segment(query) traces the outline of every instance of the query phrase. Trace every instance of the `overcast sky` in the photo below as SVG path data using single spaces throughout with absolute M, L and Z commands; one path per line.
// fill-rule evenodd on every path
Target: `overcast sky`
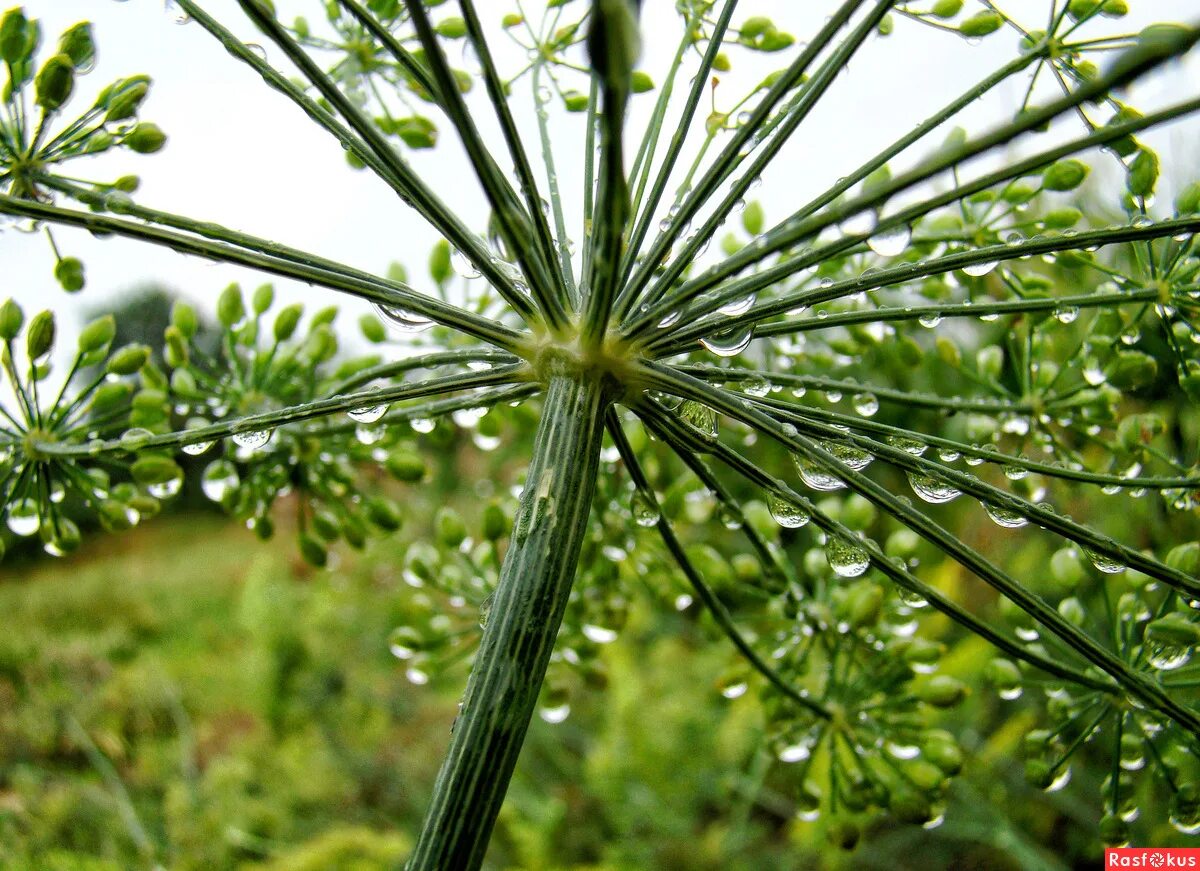
M 46 43 L 77 19 L 93 20 L 99 48 L 98 68 L 80 82 L 80 96 L 71 106 L 81 111 L 97 90 L 118 76 L 146 72 L 156 80 L 142 117 L 160 124 L 171 138 L 161 154 L 143 158 L 125 152 L 71 165 L 77 175 L 106 181 L 133 171 L 144 179 L 136 198 L 146 205 L 219 222 L 380 272 L 394 259 L 406 262 L 420 288 L 427 251 L 437 235 L 370 173 L 348 169 L 340 146 L 228 54 L 197 24 L 175 25 L 160 0 L 25 0 L 26 12 L 42 19 Z M 755 193 L 765 205 L 769 222 L 783 216 L 1012 56 L 1016 34 L 1001 31 L 977 44 L 900 20 L 892 37 L 870 39 L 805 124 Z M 162 282 L 194 300 L 210 300 L 231 279 L 252 286 L 264 279 L 239 269 L 211 264 L 133 241 L 92 239 L 85 231 L 56 230 L 61 250 L 86 260 L 90 287 L 78 297 L 67 297 L 53 281 L 53 259 L 43 236 L 0 233 L 0 297 L 13 295 L 31 307 L 50 304 L 60 312 L 94 306 L 141 282 Z M 486 215 L 482 197 L 449 125 L 442 124 L 442 148 L 408 155 L 441 196 L 481 229 Z M 578 210 L 584 118 L 552 109 L 556 158 L 569 196 L 568 223 L 577 240 L 581 221 Z M 832 0 L 746 2 L 740 4 L 735 26 L 751 14 L 771 14 L 780 28 L 806 40 L 838 4 Z M 649 0 L 642 16 L 646 42 L 641 66 L 660 82 L 679 34 L 673 2 Z M 1200 91 L 1200 58 L 1192 57 L 1132 91 L 1133 104 L 1150 109 Z M 733 52 L 736 72 L 723 76 L 715 95 L 718 110 L 728 108 L 752 82 L 789 61 L 795 50 L 765 57 Z M 1024 80 L 1007 84 L 971 108 L 959 121 L 975 131 L 1008 118 L 1023 95 Z M 1099 22 L 1093 33 L 1135 31 L 1150 17 L 1182 18 L 1195 0 L 1156 0 L 1134 5 L 1138 15 L 1123 22 Z M 1166 163 L 1197 160 L 1185 142 L 1200 133 L 1200 126 L 1189 120 L 1144 137 L 1162 150 Z M 213 0 L 204 6 L 249 42 L 262 42 L 231 0 Z M 1045 0 L 1011 0 L 1001 5 L 1033 27 L 1043 25 Z M 520 123 L 535 148 L 531 93 L 527 78 L 517 86 Z M 653 93 L 636 98 L 628 130 L 640 134 L 653 103 Z M 301 11 L 320 21 L 316 0 L 276 0 L 284 18 Z M 494 24 L 514 3 L 480 2 L 487 22 Z M 284 296 L 328 299 L 324 294 L 276 282 Z M 521 56 L 503 36 L 497 35 L 506 64 L 520 64 Z M 942 141 L 944 129 L 919 146 L 913 157 Z M 1078 135 L 1079 129 L 1068 121 L 1050 135 Z M 279 63 L 280 51 L 268 45 L 268 59 Z M 525 5 L 535 21 L 537 2 Z M 449 2 L 435 14 L 451 14 Z M 586 91 L 583 81 L 565 82 Z M 1029 140 L 1042 148 L 1050 139 Z

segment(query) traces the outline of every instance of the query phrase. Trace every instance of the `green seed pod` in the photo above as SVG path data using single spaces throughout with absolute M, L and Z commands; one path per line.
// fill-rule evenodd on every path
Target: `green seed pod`
M 944 708 L 952 707 L 960 703 L 967 696 L 967 688 L 963 682 L 948 675 L 934 675 L 916 688 L 915 693 L 917 698 L 935 707 Z
M 945 772 L 938 766 L 927 760 L 918 757 L 914 759 L 901 761 L 901 767 L 907 779 L 922 792 L 933 792 L 943 785 L 945 781 Z
M 1062 600 L 1059 604 L 1058 609 L 1063 618 L 1073 625 L 1080 627 L 1086 622 L 1087 614 L 1086 610 L 1083 605 L 1077 597 L 1072 596 Z
M 1081 185 L 1090 172 L 1090 168 L 1082 162 L 1073 158 L 1069 158 L 1057 162 L 1046 168 L 1042 174 L 1043 187 L 1047 190 L 1060 192 L 1073 190 Z
M 116 322 L 114 316 L 110 314 L 96 319 L 89 323 L 80 333 L 78 341 L 78 349 L 81 354 L 87 354 L 95 352 L 101 352 L 107 349 L 115 337 L 116 331 Z
M 986 678 L 1000 691 L 1014 690 L 1019 687 L 1022 681 L 1022 675 L 1017 664 L 1011 660 L 1003 658 L 995 658 L 988 663 L 985 670 Z
M 860 628 L 874 625 L 878 620 L 883 604 L 883 590 L 879 585 L 869 581 L 860 581 L 852 585 L 837 610 L 838 616 L 845 620 L 852 628 Z
M 524 16 L 517 13 L 506 13 L 501 20 L 501 24 L 503 28 L 508 29 L 521 25 L 525 20 Z
M 1069 0 L 1067 7 L 1067 12 L 1073 19 L 1078 20 L 1085 18 L 1095 13 L 1101 6 L 1102 0 Z
M 74 88 L 75 67 L 71 58 L 65 54 L 56 54 L 46 61 L 38 73 L 35 82 L 36 102 L 48 112 L 55 111 L 68 101 Z
M 54 313 L 47 310 L 39 313 L 31 319 L 26 336 L 26 344 L 28 356 L 31 361 L 36 361 L 47 355 L 53 347 L 56 331 Z
M 77 70 L 85 71 L 94 65 L 95 57 L 95 45 L 90 22 L 79 22 L 71 27 L 62 34 L 59 41 L 59 52 L 68 56 Z
M 589 100 L 588 96 L 577 90 L 567 90 L 562 95 L 562 100 L 567 111 L 575 113 L 587 111 Z
M 444 505 L 435 513 L 435 525 L 437 540 L 443 545 L 449 548 L 457 548 L 467 536 L 466 526 L 461 517 L 454 509 Z
M 126 120 L 136 115 L 141 104 L 148 94 L 150 81 L 147 76 L 138 76 L 116 81 L 103 91 L 96 102 L 99 107 L 107 109 L 105 118 L 107 124 Z
M 1153 414 L 1138 414 L 1129 416 L 1122 420 L 1117 429 L 1117 440 L 1121 447 L 1128 451 L 1136 451 L 1151 443 L 1154 439 L 1166 431 L 1166 425 L 1162 418 Z
M 374 497 L 367 500 L 365 506 L 368 519 L 381 529 L 390 532 L 395 532 L 402 526 L 403 516 L 399 506 L 395 501 L 384 497 Z
M 735 576 L 740 582 L 748 583 L 758 580 L 762 575 L 762 567 L 759 561 L 752 554 L 744 553 L 738 553 L 731 558 L 731 565 Z
M 649 74 L 639 70 L 635 70 L 631 75 L 631 90 L 635 93 L 645 93 L 653 90 L 655 86 L 652 78 Z
M 341 519 L 341 533 L 343 538 L 349 546 L 357 550 L 361 550 L 367 542 L 368 532 L 366 525 L 357 514 L 348 514 Z
M 412 451 L 400 449 L 393 452 L 389 455 L 385 463 L 390 474 L 397 480 L 408 483 L 418 483 L 425 477 L 426 471 L 425 461 L 421 455 Z
M 303 314 L 303 306 L 297 303 L 285 307 L 278 312 L 274 324 L 273 333 L 275 342 L 283 342 L 291 338 L 294 333 Z
M 1200 182 L 1193 182 L 1183 187 L 1177 196 L 1175 202 L 1176 212 L 1180 215 L 1184 215 L 1193 214 L 1200 211 Z
M 172 460 L 168 457 L 153 455 L 146 455 L 138 458 L 129 469 L 134 480 L 143 486 L 148 486 L 177 480 L 182 477 L 182 469 Z
M 763 231 L 765 219 L 764 211 L 760 202 L 756 201 L 748 203 L 742 213 L 742 224 L 745 230 L 752 236 L 757 236 Z
M 454 16 L 444 19 L 433 28 L 440 35 L 449 39 L 459 39 L 467 36 L 467 30 L 465 22 L 461 17 Z
M 81 290 L 85 285 L 84 264 L 76 257 L 66 257 L 58 260 L 54 270 L 56 279 L 64 290 L 72 293 Z
M 1143 198 L 1153 196 L 1156 188 L 1160 170 L 1160 164 L 1158 156 L 1154 151 L 1143 146 L 1139 151 L 1130 167 L 1127 179 L 1127 189 L 1134 196 Z
M 429 272 L 435 283 L 442 287 L 452 276 L 451 256 L 449 243 L 441 238 L 432 248 L 429 260 Z
M 1082 218 L 1082 212 L 1078 209 L 1071 207 L 1059 208 L 1046 213 L 1042 220 L 1045 227 L 1049 229 L 1067 229 L 1077 224 Z
M 203 393 L 200 389 L 194 376 L 187 369 L 179 368 L 172 373 L 170 381 L 171 394 L 188 399 L 196 399 L 203 398 Z
M 395 133 L 408 147 L 416 149 L 428 149 L 436 146 L 438 138 L 438 129 L 431 119 L 421 116 L 412 116 L 396 120 Z
M 21 307 L 10 297 L 0 307 L 0 339 L 7 341 L 12 341 L 19 335 L 24 323 L 24 314 Z
M 935 347 L 939 358 L 945 363 L 953 368 L 959 368 L 961 365 L 961 350 L 955 342 L 946 336 L 939 336 L 935 341 Z
M 125 137 L 124 144 L 136 153 L 145 154 L 155 153 L 161 150 L 166 142 L 166 134 L 155 124 L 148 122 L 139 122 Z
M 33 26 L 25 16 L 22 9 L 18 7 L 10 10 L 0 20 L 0 58 L 11 66 L 17 66 L 29 56 L 32 50 L 30 37 Z
M 490 503 L 484 508 L 482 521 L 483 535 L 486 540 L 494 542 L 507 535 L 509 525 L 507 518 L 500 506 L 495 503 Z
M 941 642 L 917 636 L 908 639 L 903 649 L 903 658 L 907 663 L 921 665 L 933 665 L 941 658 L 945 651 L 945 647 Z
M 956 16 L 961 10 L 963 6 L 963 0 L 936 0 L 930 10 L 931 14 L 938 18 L 947 19 Z
M 976 367 L 979 374 L 984 377 L 993 380 L 998 380 L 1003 370 L 1004 358 L 1004 350 L 996 345 L 988 345 L 976 352 Z
M 255 315 L 261 315 L 269 309 L 274 301 L 274 286 L 268 282 L 259 286 L 255 291 L 252 297 L 252 307 Z
M 314 537 L 302 532 L 298 537 L 298 545 L 302 558 L 311 565 L 317 568 L 324 568 L 328 561 L 328 551 L 325 545 Z
M 1194 541 L 1178 545 L 1171 549 L 1167 554 L 1164 561 L 1167 566 L 1186 575 L 1194 577 L 1200 575 L 1200 542 Z
M 1084 566 L 1081 558 L 1075 549 L 1071 547 L 1064 547 L 1055 552 L 1052 556 L 1050 562 L 1050 573 L 1054 581 L 1062 588 L 1066 590 L 1075 590 L 1087 577 L 1087 571 Z
M 377 344 L 385 341 L 387 337 L 386 331 L 383 326 L 378 317 L 369 314 L 365 314 L 359 317 L 359 325 L 361 333 L 369 342 Z
M 175 368 L 187 365 L 190 357 L 188 344 L 179 329 L 173 325 L 169 325 L 164 332 L 164 359 L 168 366 Z
M 92 397 L 91 407 L 94 412 L 101 412 L 117 408 L 127 402 L 133 391 L 132 386 L 125 382 L 108 382 L 102 384 L 97 388 Z
M 327 508 L 319 508 L 313 511 L 310 520 L 311 527 L 319 537 L 327 541 L 336 540 L 340 534 L 340 525 L 338 517 Z
M 934 765 L 944 774 L 948 776 L 955 776 L 961 771 L 964 761 L 963 753 L 960 746 L 950 733 L 940 730 L 933 730 L 927 734 L 921 744 L 921 753 L 924 758 Z
M 194 308 L 181 300 L 177 300 L 172 304 L 171 315 L 171 323 L 185 338 L 190 339 L 196 335 L 199 325 L 198 317 Z
M 240 286 L 236 283 L 230 283 L 220 295 L 217 306 L 217 312 L 220 323 L 227 328 L 232 328 L 246 316 L 246 309 Z
M 964 36 L 978 38 L 992 33 L 1000 29 L 1003 24 L 1003 18 L 994 11 L 982 11 L 962 21 L 959 25 L 959 30 Z
M 150 357 L 150 350 L 147 346 L 135 343 L 127 345 L 120 349 L 110 357 L 105 370 L 110 374 L 122 376 L 134 374 L 146 364 Z

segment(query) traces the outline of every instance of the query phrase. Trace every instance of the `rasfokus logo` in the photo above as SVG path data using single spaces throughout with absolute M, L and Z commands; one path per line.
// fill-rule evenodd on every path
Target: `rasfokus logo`
M 1175 869 L 1200 869 L 1200 848 L 1107 848 L 1105 852 L 1104 869 Z

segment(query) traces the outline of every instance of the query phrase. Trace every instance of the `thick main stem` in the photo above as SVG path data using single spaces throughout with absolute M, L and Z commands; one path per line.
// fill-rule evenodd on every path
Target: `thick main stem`
M 492 606 L 447 754 L 435 784 L 433 798 L 407 871 L 479 869 L 532 715 L 573 581 L 595 487 L 605 411 L 611 399 L 598 378 L 555 375 L 550 380 L 526 482 Z

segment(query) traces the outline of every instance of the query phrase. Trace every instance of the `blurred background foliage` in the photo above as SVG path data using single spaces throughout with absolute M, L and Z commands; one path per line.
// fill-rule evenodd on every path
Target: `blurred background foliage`
M 513 472 L 505 450 L 485 454 L 444 426 L 426 437 L 443 443 L 426 485 L 387 484 L 406 507 L 403 530 L 358 552 L 345 552 L 331 571 L 316 571 L 297 555 L 284 510 L 278 512 L 282 534 L 265 543 L 214 514 L 183 505 L 123 536 L 91 538 L 66 561 L 12 556 L 0 576 L 0 867 L 8 871 L 105 871 L 132 868 L 367 871 L 398 867 L 412 842 L 453 720 L 466 665 L 435 669 L 421 687 L 404 678 L 408 665 L 388 652 L 393 629 L 427 620 L 428 593 L 405 582 L 405 556 L 412 542 L 436 540 L 436 510 L 451 506 L 478 535 L 482 500 L 459 482 L 504 479 Z M 679 608 L 677 579 L 641 577 L 632 558 L 618 562 L 631 601 L 617 641 L 595 647 L 590 680 L 570 672 L 570 716 L 555 725 L 536 719 L 490 853 L 490 867 L 551 869 L 1068 868 L 1099 860 L 1095 828 L 1107 755 L 1076 766 L 1073 787 L 1050 795 L 1026 784 L 1018 747 L 1036 719 L 1017 702 L 979 691 L 944 719 L 968 751 L 965 769 L 950 791 L 945 823 L 931 831 L 878 819 L 852 854 L 831 845 L 824 819 L 798 819 L 789 769 L 771 750 L 763 705 L 755 690 L 729 700 L 722 691 L 736 657 L 695 605 Z M 993 651 L 924 611 L 919 634 L 947 644 L 940 670 L 979 688 Z M 949 561 L 929 572 L 942 589 L 986 612 L 996 604 Z M 958 512 L 956 532 L 985 550 L 1003 546 L 1003 532 L 977 512 Z M 1127 499 L 1123 521 L 1152 530 L 1160 511 L 1152 499 Z M 734 593 L 737 539 L 713 540 L 711 525 L 696 525 L 710 545 L 731 559 L 721 591 Z M 1034 543 L 1017 560 L 1034 582 L 1049 556 Z M 1152 844 L 1189 842 L 1164 822 L 1148 834 Z M 1166 820 L 1153 795 L 1143 796 L 1148 819 Z M 1075 516 L 1097 520 L 1098 506 L 1080 500 Z M 652 531 L 641 531 L 633 549 L 654 547 Z

